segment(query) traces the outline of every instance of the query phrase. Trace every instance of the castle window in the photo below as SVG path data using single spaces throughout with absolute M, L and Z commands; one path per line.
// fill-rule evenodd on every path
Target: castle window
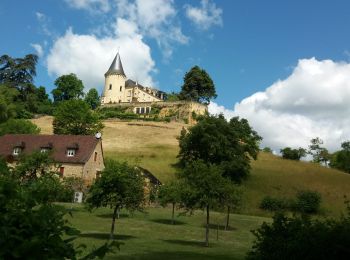
M 131 89 L 130 91 L 129 89 L 128 94 L 127 96 L 130 97 L 131 95 Z
M 120 86 L 120 91 L 122 91 L 122 86 Z
M 94 162 L 98 161 L 97 160 L 97 152 L 95 152 L 94 155 Z
M 136 114 L 140 114 L 140 108 L 138 106 L 136 109 Z
M 13 150 L 13 155 L 19 155 L 20 154 L 22 149 L 20 148 L 22 147 L 15 147 Z
M 75 149 L 67 149 L 67 157 L 74 157 L 75 155 Z
M 112 84 L 109 85 L 109 90 L 112 90 Z
M 146 107 L 146 114 L 149 114 L 150 112 L 150 107 Z
M 139 113 L 144 114 L 145 112 L 145 108 L 143 106 L 141 109 L 141 112 Z

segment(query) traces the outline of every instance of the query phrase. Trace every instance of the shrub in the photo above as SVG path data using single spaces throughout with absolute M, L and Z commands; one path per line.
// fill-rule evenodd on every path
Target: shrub
M 287 200 L 285 199 L 279 198 L 275 198 L 268 196 L 267 196 L 263 198 L 260 204 L 260 208 L 265 210 L 274 211 L 283 210 L 288 208 L 289 204 Z
M 321 196 L 318 192 L 305 190 L 306 191 L 300 191 L 297 195 L 297 199 L 294 206 L 294 210 L 302 213 L 311 214 L 319 212 L 321 201 Z
M 273 223 L 263 223 L 258 230 L 252 231 L 256 238 L 254 242 L 251 250 L 248 254 L 247 259 L 256 260 L 305 259 L 349 259 L 350 237 L 350 217 L 349 212 L 346 217 L 342 217 L 338 220 L 331 219 L 323 220 L 314 220 L 305 215 L 301 216 L 296 215 L 290 218 L 278 212 L 273 219 Z
M 40 128 L 39 128 L 34 124 L 31 121 L 23 119 L 9 119 L 9 120 L 5 122 L 0 124 L 0 137 L 1 135 L 10 134 L 39 134 L 40 132 Z

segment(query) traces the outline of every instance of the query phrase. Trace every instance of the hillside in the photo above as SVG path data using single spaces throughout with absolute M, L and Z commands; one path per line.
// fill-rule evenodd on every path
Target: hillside
M 299 190 L 304 189 L 318 190 L 322 195 L 323 201 L 323 210 L 326 215 L 338 215 L 344 208 L 344 195 L 350 196 L 350 175 L 336 170 L 330 169 L 306 162 L 297 162 L 288 160 L 284 160 L 271 154 L 261 153 L 257 161 L 253 161 L 251 176 L 245 183 L 244 201 L 242 211 L 243 213 L 255 215 L 266 215 L 266 212 L 261 211 L 258 207 L 259 203 L 264 196 L 269 195 L 283 197 L 290 197 L 295 195 Z M 126 160 L 139 163 L 143 167 L 149 170 L 163 182 L 173 178 L 175 170 L 170 166 L 177 162 L 176 158 L 178 151 L 178 142 L 177 138 L 182 128 L 187 126 L 185 124 L 177 123 L 150 122 L 134 121 L 129 122 L 112 120 L 104 121 L 105 127 L 103 131 L 103 144 L 105 156 L 117 159 Z M 42 129 L 43 134 L 52 134 L 52 117 L 43 117 L 32 121 Z

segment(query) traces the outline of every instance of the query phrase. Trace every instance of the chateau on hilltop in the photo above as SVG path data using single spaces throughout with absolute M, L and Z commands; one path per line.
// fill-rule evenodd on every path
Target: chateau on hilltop
M 159 102 L 164 101 L 165 97 L 165 93 L 151 87 L 146 87 L 141 85 L 136 81 L 127 78 L 124 72 L 119 52 L 118 52 L 108 70 L 105 74 L 105 84 L 101 99 L 101 104 L 129 103 L 154 102 Z

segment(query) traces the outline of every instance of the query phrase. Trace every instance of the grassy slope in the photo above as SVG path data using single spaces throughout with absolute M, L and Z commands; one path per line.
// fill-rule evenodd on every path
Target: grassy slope
M 205 216 L 203 212 L 197 212 L 192 216 L 177 216 L 177 225 L 169 225 L 169 218 L 171 213 L 171 209 L 155 208 L 149 208 L 146 214 L 142 213 L 136 213 L 131 217 L 122 212 L 121 217 L 116 223 L 116 239 L 126 244 L 121 246 L 121 251 L 115 250 L 114 254 L 109 255 L 106 259 L 126 259 L 239 259 L 243 259 L 250 247 L 254 237 L 250 231 L 260 226 L 263 221 L 270 221 L 270 219 L 243 215 L 231 215 L 231 231 L 225 231 L 220 226 L 217 239 L 217 223 L 224 224 L 224 216 L 217 213 L 212 213 L 211 216 L 212 229 L 210 231 L 210 248 L 204 248 L 203 244 L 205 232 L 204 224 Z M 76 243 L 85 243 L 88 247 L 87 252 L 92 248 L 101 245 L 108 239 L 111 222 L 111 218 L 112 210 L 104 208 L 89 213 L 80 206 L 75 204 L 73 212 L 73 217 L 66 216 L 70 223 L 82 232 Z M 66 207 L 71 207 L 67 203 Z
M 258 209 L 258 204 L 265 195 L 292 197 L 301 189 L 310 189 L 320 191 L 324 201 L 323 205 L 324 211 L 327 215 L 336 215 L 343 209 L 344 195 L 350 196 L 350 174 L 346 174 L 332 169 L 321 167 L 312 163 L 302 162 L 296 162 L 282 159 L 273 155 L 261 153 L 258 160 L 252 164 L 252 170 L 251 177 L 246 181 L 245 186 L 244 200 L 242 212 L 246 214 L 263 215 L 267 214 Z M 156 175 L 161 181 L 165 182 L 173 177 L 175 170 L 170 166 L 176 162 L 176 156 L 178 152 L 178 142 L 176 138 L 184 125 L 179 123 L 147 122 L 119 122 L 114 120 L 105 122 L 105 128 L 103 132 L 103 144 L 106 157 L 127 160 L 131 162 L 137 162 L 142 166 L 146 168 Z M 52 133 L 51 118 L 46 117 L 34 120 L 42 129 L 42 133 Z

